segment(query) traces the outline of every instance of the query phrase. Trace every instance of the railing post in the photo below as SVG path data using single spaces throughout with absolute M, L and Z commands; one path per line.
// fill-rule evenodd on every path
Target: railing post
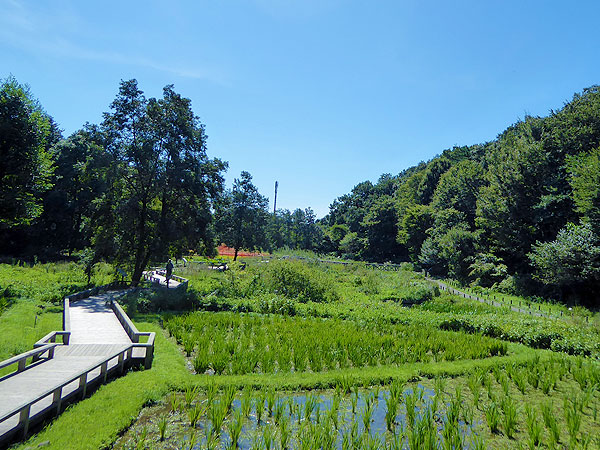
M 62 386 L 61 386 L 54 391 L 53 396 L 53 402 L 56 406 L 56 411 L 57 417 L 60 413 L 62 400 Z
M 118 364 L 120 368 L 119 370 L 121 374 L 124 372 L 124 365 L 125 367 L 124 360 L 124 354 L 125 353 L 121 352 L 118 357 Z
M 106 383 L 108 372 L 108 361 L 105 361 L 101 366 L 101 375 L 103 378 L 103 383 Z
M 18 364 L 17 373 L 22 371 L 25 370 L 26 364 L 26 358 L 22 358 L 24 359 L 19 360 Z
M 31 405 L 27 405 L 27 406 L 22 409 L 21 408 L 19 419 L 19 424 L 23 426 L 23 438 L 27 437 L 28 432 L 30 415 L 30 411 Z
M 152 365 L 154 346 L 148 346 L 145 348 L 146 352 L 145 358 L 145 362 L 144 366 L 146 370 L 150 369 Z
M 79 377 L 79 387 L 82 391 L 82 399 L 84 399 L 86 395 L 87 385 L 87 373 L 85 373 Z

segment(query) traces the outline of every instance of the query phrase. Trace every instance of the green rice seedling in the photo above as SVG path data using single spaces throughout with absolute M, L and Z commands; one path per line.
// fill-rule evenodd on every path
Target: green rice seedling
M 469 402 L 465 402 L 462 407 L 462 413 L 463 421 L 467 424 L 472 424 L 474 419 L 474 405 Z
M 454 396 L 448 405 L 446 412 L 446 422 L 458 423 L 460 415 L 461 409 L 461 400 L 460 396 Z
M 179 409 L 181 404 L 180 397 L 174 392 L 173 391 L 169 399 L 171 412 L 176 413 Z
M 230 412 L 234 401 L 237 390 L 236 390 L 235 386 L 230 385 L 225 388 L 223 398 L 224 403 L 226 406 L 227 412 Z
M 437 376 L 434 380 L 434 391 L 437 397 L 437 395 L 442 396 L 444 392 L 445 386 L 445 381 L 443 377 Z
M 290 442 L 291 433 L 290 428 L 289 418 L 285 415 L 281 417 L 279 423 L 280 445 L 281 450 L 287 450 Z
M 244 417 L 249 417 L 251 411 L 252 405 L 251 403 L 252 399 L 252 392 L 250 387 L 246 386 L 243 390 L 240 405 L 240 407 Z
M 486 447 L 484 438 L 480 435 L 473 433 L 471 435 L 471 449 L 476 450 L 486 450 Z
M 540 382 L 542 392 L 546 395 L 548 395 L 554 383 L 553 384 L 553 379 L 551 375 L 547 373 L 542 377 L 541 382 L 541 384 Z
M 166 433 L 168 422 L 168 418 L 166 415 L 162 415 L 158 422 L 158 427 L 160 439 L 161 442 L 164 441 Z
M 273 416 L 276 424 L 279 424 L 284 414 L 285 405 L 282 401 L 278 401 L 275 403 Z
M 397 397 L 390 396 L 390 397 L 386 399 L 386 410 L 385 417 L 386 427 L 389 433 L 393 433 L 395 426 L 395 421 L 397 413 L 398 406 L 398 402 Z
M 228 422 L 227 427 L 230 439 L 230 449 L 234 449 L 238 448 L 238 443 L 241 433 L 243 426 L 244 415 L 241 409 L 237 409 L 235 413 L 233 419 Z
M 517 408 L 514 402 L 511 397 L 505 396 L 501 404 L 503 412 L 503 424 L 505 433 L 509 439 L 512 439 L 516 430 L 517 420 Z
M 210 435 L 207 435 L 206 440 L 206 450 L 215 450 L 218 448 L 219 442 L 219 438 L 220 434 L 215 434 L 214 431 L 214 427 L 211 431 Z M 208 432 L 208 427 L 207 430 Z
M 556 419 L 553 412 L 553 403 L 549 400 L 546 402 L 542 403 L 541 407 L 542 415 L 545 425 L 554 443 L 560 443 L 560 433 Z
M 188 439 L 182 443 L 181 449 L 184 450 L 192 450 L 195 448 L 197 440 L 197 435 L 195 432 L 190 435 Z
M 358 393 L 353 393 L 351 396 L 351 406 L 352 414 L 355 415 L 356 415 L 356 410 L 358 399 Z
M 412 429 L 415 424 L 415 412 L 417 401 L 418 396 L 414 391 L 406 395 L 405 399 L 406 411 L 406 416 L 407 422 Z
M 497 407 L 496 403 L 492 401 L 485 410 L 485 414 L 487 423 L 490 429 L 491 433 L 495 434 L 498 433 L 499 417 L 498 407 Z
M 390 397 L 396 400 L 397 401 L 399 400 L 402 394 L 403 390 L 403 384 L 404 383 L 397 379 L 391 383 L 390 388 Z M 437 377 L 435 381 L 436 383 L 437 381 Z
M 194 358 L 192 362 L 194 370 L 197 374 L 204 374 L 210 365 L 207 352 L 203 350 L 198 352 Z
M 367 450 L 377 450 L 381 449 L 381 441 L 378 435 L 370 435 L 369 433 L 365 433 L 364 436 L 363 443 L 361 448 Z M 322 447 L 325 448 L 331 448 L 329 447 Z
M 200 418 L 204 412 L 204 408 L 199 404 L 195 404 L 193 407 L 191 406 L 186 409 L 190 424 L 190 425 L 194 429 Z
M 216 436 L 220 436 L 222 426 L 228 413 L 226 402 L 222 400 L 213 402 L 209 411 L 209 414 L 212 425 L 212 431 Z
M 146 441 L 148 433 L 147 427 L 145 426 L 144 426 L 141 432 L 136 436 L 135 445 L 136 450 L 141 450 L 146 448 Z
M 576 401 L 571 402 L 568 397 L 564 397 L 564 413 L 567 426 L 571 442 L 571 447 L 575 444 L 577 439 L 577 435 L 581 426 L 582 417 L 581 415 L 581 411 L 578 409 Z
M 500 383 L 500 380 L 502 373 L 498 366 L 495 366 L 492 368 L 492 372 L 497 383 Z
M 184 348 L 185 354 L 186 352 L 186 357 L 190 357 L 191 353 L 193 353 L 195 347 L 195 343 L 190 336 L 183 341 Z
M 263 412 L 264 408 L 264 399 L 261 397 L 255 399 L 255 411 L 257 420 L 257 424 L 260 425 Z
M 211 380 L 206 387 L 207 405 L 210 408 L 214 399 L 216 396 L 218 389 L 216 383 L 212 380 Z
M 315 409 L 318 402 L 317 399 L 313 393 L 311 393 L 306 397 L 304 407 L 304 414 L 305 420 L 310 421 L 312 414 Z
M 442 448 L 445 450 L 451 450 L 459 448 L 462 448 L 460 436 L 460 432 L 458 422 L 450 421 L 446 421 L 442 430 Z
M 317 402 L 314 409 L 314 413 L 315 423 L 318 424 L 321 422 L 321 410 L 319 402 L 318 404 Z
M 185 390 L 184 395 L 185 404 L 186 408 L 190 408 L 191 405 L 197 397 L 198 395 L 199 390 L 198 386 L 194 386 L 188 385 Z
M 215 374 L 219 375 L 225 373 L 229 364 L 229 356 L 226 352 L 222 351 L 217 351 L 219 352 L 214 353 L 212 357 L 211 366 L 215 373 Z
M 526 390 L 526 382 L 525 375 L 521 372 L 514 372 L 512 378 L 519 391 L 524 395 Z
M 540 378 L 540 374 L 537 368 L 534 368 L 536 367 L 530 369 L 527 377 L 530 385 L 535 389 L 537 389 L 539 385 Z
M 364 430 L 368 431 L 370 430 L 373 412 L 373 404 L 368 402 L 366 402 L 362 412 L 362 419 Z
M 478 408 L 480 396 L 481 382 L 480 374 L 475 372 L 468 377 L 467 383 L 473 397 L 474 406 Z
M 269 416 L 272 417 L 273 415 L 273 409 L 276 402 L 276 395 L 274 389 L 269 389 L 267 393 L 266 399 L 267 401 L 267 411 Z
M 504 395 L 507 396 L 509 395 L 510 388 L 509 379 L 506 374 L 501 374 L 500 379 L 500 384 L 503 390 Z
M 529 436 L 529 441 L 535 448 L 539 445 L 541 438 L 542 427 L 537 418 L 537 413 L 535 409 L 528 404 L 525 405 L 526 415 L 526 420 L 527 428 Z

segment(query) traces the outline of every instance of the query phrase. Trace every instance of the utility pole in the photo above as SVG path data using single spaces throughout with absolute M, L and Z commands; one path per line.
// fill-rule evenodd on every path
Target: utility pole
M 276 214 L 276 209 L 277 195 L 278 187 L 278 183 L 276 180 L 275 185 L 275 192 L 274 203 L 274 207 L 273 211 L 274 217 Z

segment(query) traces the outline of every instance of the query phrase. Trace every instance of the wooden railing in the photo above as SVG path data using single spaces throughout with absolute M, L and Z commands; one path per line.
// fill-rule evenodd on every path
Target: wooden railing
M 21 430 L 23 437 L 27 436 L 30 424 L 40 419 L 50 412 L 55 411 L 56 415 L 60 414 L 62 405 L 79 394 L 84 398 L 90 386 L 106 382 L 109 375 L 116 371 L 123 372 L 128 361 L 132 359 L 133 344 L 110 355 L 105 359 L 90 366 L 76 374 L 43 392 L 34 399 L 17 405 L 9 411 L 0 417 L 0 424 L 18 414 L 19 418 L 18 425 L 10 431 L 11 436 Z M 52 394 L 52 403 L 31 416 L 32 406 L 50 396 Z M 0 364 L 0 367 L 5 367 L 4 364 L 14 359 L 20 361 L 26 355 L 36 352 L 41 353 L 51 350 L 48 348 L 40 348 L 15 357 Z M 63 388 L 79 379 L 78 386 L 63 396 Z M 89 374 L 99 368 L 101 373 L 90 379 Z M 56 344 L 50 344 L 52 353 Z
M 116 302 L 111 300 L 111 307 L 126 332 L 133 343 L 132 347 L 137 348 L 142 348 L 145 350 L 144 363 L 144 367 L 147 369 L 151 368 L 153 359 L 155 334 L 154 332 L 139 332 L 133 323 L 120 305 Z M 139 339 L 147 336 L 147 341 L 143 343 Z
M 11 366 L 17 363 L 17 370 L 9 375 L 21 372 L 26 369 L 28 360 L 31 357 L 31 363 L 39 361 L 44 353 L 48 352 L 47 359 L 51 359 L 54 357 L 55 347 L 60 344 L 52 343 L 54 344 L 44 344 L 44 345 L 29 351 L 0 362 L 0 370 Z

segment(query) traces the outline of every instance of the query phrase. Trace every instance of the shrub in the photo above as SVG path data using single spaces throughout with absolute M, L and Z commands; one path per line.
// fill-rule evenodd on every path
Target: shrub
M 332 301 L 337 299 L 337 294 L 331 287 L 323 271 L 318 270 L 305 263 L 297 261 L 281 260 L 270 262 L 265 274 L 265 283 L 268 289 L 277 294 L 305 303 L 310 301 L 319 303 Z

